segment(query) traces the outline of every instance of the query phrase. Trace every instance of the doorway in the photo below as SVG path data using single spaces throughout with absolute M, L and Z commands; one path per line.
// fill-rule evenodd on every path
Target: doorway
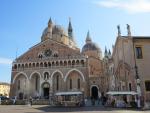
M 50 87 L 49 83 L 44 83 L 43 86 L 43 93 L 44 99 L 49 99 L 49 93 Z
M 49 99 L 49 88 L 43 88 L 44 92 L 43 90 L 44 93 L 44 97 L 45 99 Z
M 91 97 L 95 99 L 98 99 L 98 88 L 96 86 L 92 86 L 91 91 Z

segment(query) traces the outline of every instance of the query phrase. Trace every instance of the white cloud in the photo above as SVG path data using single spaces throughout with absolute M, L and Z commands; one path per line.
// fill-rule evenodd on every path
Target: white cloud
M 0 57 L 0 64 L 3 64 L 8 65 L 12 63 L 12 60 L 7 58 L 4 58 Z
M 96 4 L 99 4 L 97 5 L 102 6 L 108 8 L 117 8 L 128 12 L 129 13 L 141 13 L 150 12 L 150 0 L 99 0 L 101 1 L 97 1 Z

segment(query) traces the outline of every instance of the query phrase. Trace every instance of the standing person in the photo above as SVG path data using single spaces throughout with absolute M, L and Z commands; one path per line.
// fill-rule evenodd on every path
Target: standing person
M 1 104 L 1 96 L 0 98 L 0 106 Z
M 99 91 L 98 96 L 98 106 L 100 103 L 101 97 L 101 93 Z
M 15 96 L 13 100 L 13 103 L 15 106 L 16 102 L 17 97 Z
M 30 96 L 29 100 L 31 107 L 32 105 L 32 97 Z

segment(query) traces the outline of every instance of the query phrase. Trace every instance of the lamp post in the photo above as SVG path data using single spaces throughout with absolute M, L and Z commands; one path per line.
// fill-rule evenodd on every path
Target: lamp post
M 135 72 L 136 86 L 136 90 L 138 95 L 136 96 L 138 96 L 137 99 L 137 107 L 140 108 L 141 106 L 141 100 L 140 102 L 141 93 L 140 80 L 138 72 L 138 68 L 136 62 L 135 52 L 134 47 L 134 39 L 132 39 L 133 47 L 134 60 L 135 64 Z
M 140 96 L 141 98 L 141 93 L 140 80 L 138 73 L 138 68 L 136 64 L 135 66 L 136 80 L 137 90 L 138 96 L 137 103 L 137 107 L 140 108 L 141 107 L 140 103 L 141 105 Z
M 136 96 L 138 96 L 137 101 L 137 107 L 140 108 L 141 107 L 140 103 L 141 105 L 141 99 L 140 101 L 141 93 L 140 80 L 138 72 L 138 69 L 136 61 L 135 48 L 134 44 L 134 40 L 132 36 L 131 35 L 130 31 L 130 27 L 131 26 L 127 25 L 128 33 L 129 39 L 130 37 L 132 41 L 132 45 L 133 53 L 134 61 L 135 65 L 134 63 L 135 67 L 133 68 L 135 68 L 135 72 L 136 86 L 136 90 L 138 95 Z

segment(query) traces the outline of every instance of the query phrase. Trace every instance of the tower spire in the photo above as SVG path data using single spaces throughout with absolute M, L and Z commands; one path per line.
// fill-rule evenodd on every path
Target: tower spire
M 48 27 L 51 27 L 53 23 L 51 19 L 51 16 L 48 22 Z
M 86 43 L 90 43 L 92 40 L 91 39 L 89 30 L 88 30 L 86 39 Z
M 69 16 L 69 20 L 68 31 L 68 36 L 71 38 L 73 38 L 73 30 L 71 22 L 71 18 Z
M 48 22 L 48 28 L 47 35 L 46 39 L 48 39 L 52 38 L 52 31 L 53 23 L 51 19 L 51 17 Z
M 106 46 L 105 47 L 105 54 L 104 52 L 106 58 L 108 56 L 108 52 Z

